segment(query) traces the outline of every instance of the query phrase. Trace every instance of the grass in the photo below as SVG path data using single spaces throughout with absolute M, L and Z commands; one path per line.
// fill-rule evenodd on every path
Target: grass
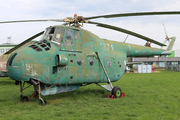
M 60 119 L 76 119 L 81 120 L 88 119 L 90 120 L 95 119 L 134 120 L 165 120 L 175 120 L 180 119 L 180 82 L 179 80 L 180 76 L 179 72 L 161 71 L 161 73 L 143 73 L 141 74 L 125 73 L 121 79 L 117 82 L 113 83 L 114 86 L 119 86 L 125 94 L 125 97 L 117 99 L 106 99 L 109 93 L 100 87 L 94 84 L 79 88 L 77 91 L 50 96 L 43 97 L 49 103 L 45 106 L 40 106 L 38 103 L 39 99 L 32 98 L 29 102 L 25 103 L 20 103 L 20 93 L 19 86 L 15 86 L 13 81 L 8 78 L 0 78 L 0 119 L 9 119 L 7 120 L 16 119 L 53 119 L 51 120 Z M 29 88 L 30 89 L 25 90 L 23 94 L 28 96 L 32 95 L 33 87 Z

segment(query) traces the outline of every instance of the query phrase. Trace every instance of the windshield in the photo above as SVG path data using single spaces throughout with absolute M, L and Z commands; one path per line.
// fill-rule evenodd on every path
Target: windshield
M 50 27 L 46 29 L 42 37 L 42 39 L 46 39 L 50 30 L 51 30 L 51 27 Z

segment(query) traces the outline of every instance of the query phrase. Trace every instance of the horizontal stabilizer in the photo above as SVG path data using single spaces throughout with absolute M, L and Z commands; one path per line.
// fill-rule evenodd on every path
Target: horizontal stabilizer
M 165 51 L 160 54 L 162 55 L 171 55 L 173 53 L 170 51 Z

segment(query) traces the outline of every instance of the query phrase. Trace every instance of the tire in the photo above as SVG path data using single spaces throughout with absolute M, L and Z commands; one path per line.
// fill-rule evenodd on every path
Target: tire
M 15 85 L 19 85 L 19 81 L 15 81 Z
M 113 93 L 111 94 L 115 96 L 115 98 L 119 98 L 121 95 L 121 91 L 120 87 L 117 86 L 113 88 L 111 93 Z
M 22 96 L 20 100 L 22 102 L 28 102 L 28 97 L 26 96 Z
M 41 98 L 39 101 L 39 105 L 44 106 L 47 104 L 46 100 L 44 98 L 42 102 Z M 44 100 L 44 104 L 43 102 Z

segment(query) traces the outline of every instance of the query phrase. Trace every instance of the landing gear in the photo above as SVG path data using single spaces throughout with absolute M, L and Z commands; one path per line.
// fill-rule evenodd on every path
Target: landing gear
M 15 81 L 15 85 L 19 85 L 19 81 Z
M 19 84 L 20 83 L 20 88 L 21 96 L 19 97 L 21 97 L 20 101 L 23 102 L 27 102 L 29 100 L 27 96 L 23 96 L 22 91 L 31 86 L 32 85 L 27 86 L 29 87 L 23 88 L 25 84 L 25 81 L 22 86 L 22 84 L 21 80 L 19 83 L 19 81 L 14 82 Z
M 38 89 L 39 101 L 39 105 L 44 106 L 47 104 L 46 100 L 41 98 L 41 94 L 40 96 L 41 92 L 40 83 L 38 80 Z
M 44 106 L 47 104 L 46 100 L 41 98 L 39 101 L 39 105 Z
M 26 96 L 22 96 L 20 100 L 22 102 L 28 102 L 28 97 Z
M 24 88 L 25 82 L 22 84 L 22 81 L 18 82 L 20 83 L 20 87 L 21 97 L 20 101 L 23 102 L 28 102 L 31 97 L 34 96 L 35 98 L 39 98 L 39 105 L 45 106 L 47 104 L 46 100 L 41 98 L 40 93 L 41 95 L 40 83 L 38 80 L 38 84 L 34 85 L 35 88 L 38 88 L 36 92 L 36 89 L 35 92 L 28 98 L 27 96 L 23 96 L 23 92 L 22 94 L 23 90 L 24 90 L 31 86 L 31 84 L 28 86 Z
M 120 87 L 117 86 L 113 88 L 111 92 L 111 94 L 115 96 L 115 98 L 119 98 L 121 95 L 121 91 Z
M 106 76 L 108 80 L 108 85 L 101 85 L 97 84 L 102 87 L 108 91 L 111 92 L 112 95 L 110 95 L 111 98 L 115 98 L 113 97 L 118 98 L 121 96 L 121 90 L 118 86 L 114 87 L 113 86 L 109 77 L 103 63 L 100 58 L 97 52 L 95 52 L 101 64 Z M 108 97 L 109 99 L 109 96 Z

